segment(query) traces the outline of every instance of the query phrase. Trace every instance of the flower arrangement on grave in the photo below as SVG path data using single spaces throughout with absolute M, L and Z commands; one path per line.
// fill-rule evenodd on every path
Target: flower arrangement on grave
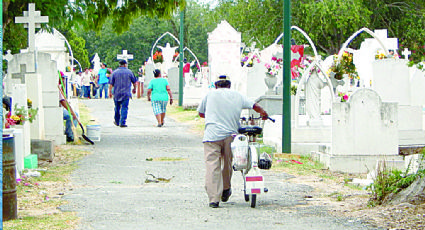
M 260 61 L 258 57 L 256 56 L 258 55 L 252 55 L 250 58 L 250 54 L 243 54 L 241 61 L 241 66 L 251 67 L 253 66 L 255 62 L 260 63 Z
M 32 109 L 32 101 L 31 103 L 31 107 L 25 108 L 25 106 L 18 107 L 15 103 L 14 109 L 14 113 L 8 112 L 6 115 L 6 125 L 5 123 L 6 128 L 10 127 L 10 125 L 20 125 L 24 124 L 25 121 L 29 121 L 31 123 L 34 121 L 38 112 L 38 108 L 34 109 L 33 107 Z M 28 100 L 29 103 L 32 100 Z
M 203 62 L 202 65 L 202 67 L 208 67 L 208 63 L 207 62 Z
M 393 53 L 392 55 L 391 53 L 387 55 L 384 53 L 380 51 L 382 50 L 378 50 L 376 54 L 375 55 L 375 59 L 377 60 L 388 59 L 392 58 L 394 59 L 398 59 L 399 57 L 399 56 L 396 52 L 394 55 L 394 51 L 392 51 Z
M 353 62 L 353 57 L 352 53 L 344 52 L 340 60 L 338 57 L 338 55 L 334 54 L 333 62 L 330 68 L 329 69 L 328 74 L 333 73 L 334 73 L 334 78 L 338 80 L 342 80 L 343 78 L 343 74 L 347 74 L 351 79 L 359 79 L 359 77 L 355 66 Z
M 156 51 L 154 55 L 153 54 L 153 59 L 154 63 L 160 62 L 161 64 L 163 61 L 163 56 L 161 51 Z
M 177 60 L 179 56 L 179 52 L 177 50 L 173 56 L 173 60 L 172 58 L 173 62 Z
M 291 84 L 291 95 L 295 96 L 297 91 L 297 86 L 298 88 L 297 84 Z
M 346 102 L 348 100 L 349 96 L 348 94 L 342 92 L 338 92 L 338 96 L 340 97 L 340 101 L 342 102 Z
M 283 60 L 282 58 L 278 58 L 274 56 L 273 56 L 270 63 L 265 63 L 265 67 L 267 68 L 266 73 L 268 75 L 272 76 L 276 76 L 279 70 L 282 69 Z

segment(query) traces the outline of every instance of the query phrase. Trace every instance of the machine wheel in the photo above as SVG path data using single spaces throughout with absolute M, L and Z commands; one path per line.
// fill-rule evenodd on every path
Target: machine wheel
M 252 194 L 251 199 L 251 207 L 254 208 L 256 207 L 256 196 L 257 198 L 256 194 Z

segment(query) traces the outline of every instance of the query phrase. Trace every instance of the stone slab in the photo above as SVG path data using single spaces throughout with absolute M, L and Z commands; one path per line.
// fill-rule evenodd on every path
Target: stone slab
M 54 153 L 55 153 L 54 148 L 54 141 L 50 140 L 46 140 L 32 139 L 31 142 L 31 153 L 37 155 L 39 160 L 53 161 Z

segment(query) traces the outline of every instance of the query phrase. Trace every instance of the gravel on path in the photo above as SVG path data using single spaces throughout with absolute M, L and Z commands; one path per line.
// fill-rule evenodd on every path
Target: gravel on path
M 202 138 L 190 132 L 187 125 L 176 122 L 166 116 L 164 127 L 156 127 L 156 122 L 149 102 L 142 99 L 134 99 L 130 101 L 127 129 L 113 125 L 113 101 L 105 99 L 81 100 L 90 110 L 92 115 L 101 126 L 101 140 L 93 146 L 93 153 L 79 162 L 79 168 L 72 175 L 73 191 L 64 197 L 70 202 L 61 210 L 77 212 L 82 219 L 78 229 L 85 230 L 92 229 L 123 230 L 146 229 L 310 229 L 376 229 L 358 220 L 332 216 L 324 206 L 308 206 L 304 196 L 314 189 L 307 185 L 290 183 L 286 181 L 293 176 L 286 174 L 262 170 L 269 192 L 257 198 L 257 208 L 251 208 L 249 203 L 244 201 L 242 177 L 239 172 L 235 172 L 232 181 L 233 193 L 228 202 L 220 204 L 220 208 L 214 209 L 208 207 L 208 201 L 204 186 L 205 166 L 204 168 Z M 170 182 L 146 183 L 146 179 L 153 179 L 148 174 L 167 179 L 171 178 Z

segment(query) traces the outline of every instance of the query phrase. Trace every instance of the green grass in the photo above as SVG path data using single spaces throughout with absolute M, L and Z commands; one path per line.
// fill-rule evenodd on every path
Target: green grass
M 331 177 L 324 170 L 324 165 L 320 163 L 315 161 L 311 158 L 307 156 L 303 156 L 290 154 L 280 154 L 277 156 L 275 156 L 272 168 L 274 170 L 281 170 L 285 169 L 297 174 L 302 175 L 314 173 L 323 178 L 326 177 Z M 299 164 L 293 161 L 301 162 L 303 164 Z
M 29 229 L 34 230 L 46 230 L 44 229 L 54 230 L 73 229 L 74 225 L 77 223 L 78 219 L 74 213 L 68 212 L 60 213 L 48 215 L 38 216 L 26 216 L 19 219 L 3 222 L 4 226 L 4 229 L 15 230 Z
M 63 230 L 70 230 L 75 228 L 79 221 L 79 217 L 74 212 L 61 212 L 56 209 L 68 202 L 61 199 L 60 193 L 64 193 L 69 181 L 69 176 L 78 166 L 76 162 L 91 153 L 75 144 L 69 144 L 67 145 L 57 146 L 55 150 L 55 157 L 53 162 L 47 162 L 39 163 L 39 167 L 47 171 L 40 171 L 41 177 L 36 177 L 22 178 L 21 182 L 17 184 L 18 218 L 14 220 L 4 221 L 3 224 L 4 229 L 15 230 L 29 229 L 36 230 L 54 229 Z M 89 124 L 91 118 L 87 108 L 80 103 L 80 121 L 84 124 Z
M 182 107 L 180 107 L 176 105 L 172 105 L 167 107 L 167 116 L 169 116 L 174 119 L 178 122 L 189 124 L 191 125 L 193 131 L 197 133 L 202 134 L 205 127 L 204 120 L 203 118 L 199 117 L 198 112 L 194 109 L 186 109 Z

